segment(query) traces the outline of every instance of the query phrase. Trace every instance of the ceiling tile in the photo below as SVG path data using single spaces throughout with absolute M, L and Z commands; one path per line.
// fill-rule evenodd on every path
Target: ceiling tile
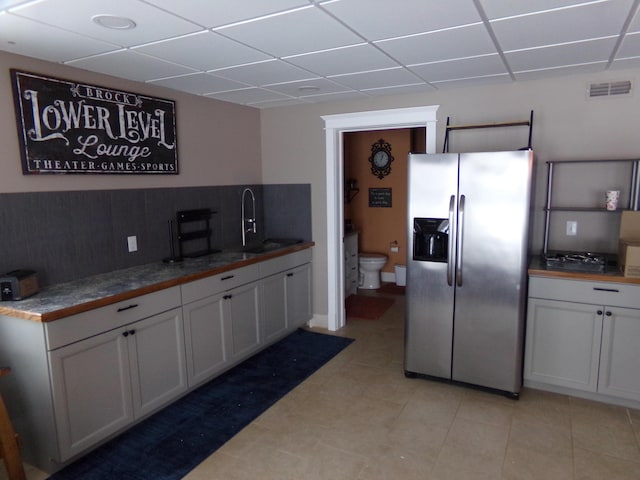
M 375 70 L 398 66 L 398 63 L 393 60 L 376 48 L 368 44 L 364 44 L 355 46 L 305 55 L 292 57 L 286 59 L 288 62 L 306 69 L 319 75 L 326 76 Z
M 333 80 L 341 84 L 358 90 L 409 85 L 416 84 L 424 82 L 414 74 L 402 67 L 398 67 L 391 69 L 353 74 L 333 77 Z
M 517 81 L 534 80 L 549 78 L 555 76 L 591 73 L 603 71 L 606 64 L 606 62 L 587 64 L 569 66 L 565 66 L 547 69 L 518 72 L 514 74 Z
M 0 13 L 0 42 L 5 50 L 13 53 L 56 62 L 63 62 L 75 58 L 93 55 L 110 51 L 119 48 L 115 45 L 85 37 L 78 34 L 41 24 L 34 21 L 6 13 Z M 43 37 L 47 38 L 46 42 L 41 41 Z
M 155 43 L 149 44 L 136 48 L 135 51 L 200 70 L 211 70 L 265 60 L 273 58 L 254 49 L 247 47 L 225 37 L 209 31 L 204 31 L 193 34 Z
M 267 85 L 316 78 L 317 76 L 280 60 L 274 60 L 259 63 L 223 69 L 211 72 L 218 76 L 244 83 L 254 85 Z
M 621 59 L 629 57 L 636 57 L 640 56 L 640 32 L 632 34 L 629 34 L 625 36 L 620 48 L 617 53 L 616 58 Z
M 298 81 L 265 86 L 265 88 L 285 94 L 294 97 L 306 96 L 310 95 L 310 90 L 315 90 L 315 94 L 321 94 L 343 92 L 349 89 L 332 81 L 322 78 L 316 78 L 318 79 Z
M 193 74 L 156 80 L 149 82 L 151 83 L 178 90 L 200 95 L 210 93 L 247 88 L 248 85 L 237 82 L 205 73 L 197 73 Z
M 300 97 L 302 99 L 313 102 L 336 101 L 359 99 L 367 98 L 369 96 L 362 93 L 355 91 L 350 91 L 346 92 L 342 92 L 323 94 Z
M 459 79 L 493 75 L 499 75 L 508 73 L 502 60 L 498 54 L 485 55 L 485 56 L 438 62 L 412 66 L 411 70 L 425 80 L 429 82 Z
M 599 40 L 579 42 L 535 49 L 529 49 L 505 53 L 508 62 L 514 72 L 559 67 L 565 65 L 575 65 L 598 62 L 607 62 L 615 44 L 615 38 L 608 38 Z
M 616 35 L 620 33 L 630 7 L 630 0 L 621 0 L 613 2 L 594 3 L 572 8 L 490 22 L 500 44 L 504 51 L 535 47 Z
M 360 43 L 362 39 L 337 21 L 316 7 L 310 7 L 285 14 L 266 18 L 253 22 L 239 24 L 217 30 L 221 34 L 274 56 L 281 57 L 322 50 Z
M 268 101 L 287 99 L 288 97 L 279 93 L 257 88 L 250 88 L 247 89 L 217 93 L 205 95 L 205 96 L 229 102 L 245 104 Z
M 369 40 L 378 40 L 452 27 L 481 21 L 479 15 L 472 2 L 465 0 L 432 1 L 418 0 L 402 0 L 400 9 L 397 1 L 379 0 L 348 0 L 328 3 L 322 7 L 338 16 L 350 26 L 361 33 Z
M 584 3 L 590 0 L 537 0 L 533 1 L 529 0 L 479 0 L 487 16 L 491 20 L 511 16 L 520 15 L 554 9 L 565 8 Z
M 437 88 L 449 88 L 472 87 L 484 85 L 489 85 L 505 83 L 511 83 L 512 81 L 510 76 L 506 74 L 502 75 L 484 76 L 471 78 L 437 81 L 432 84 Z
M 187 1 L 165 0 L 145 0 L 148 2 L 208 28 L 215 27 L 246 20 L 253 18 L 284 11 L 290 9 L 309 5 L 309 0 L 232 0 L 191 0 Z
M 637 57 L 627 58 L 616 60 L 612 63 L 611 68 L 612 70 L 616 70 L 634 68 L 640 68 L 640 56 Z
M 386 41 L 376 42 L 376 45 L 389 54 L 398 61 L 406 65 L 419 64 L 465 57 L 469 57 L 495 53 L 495 47 L 483 25 L 474 25 L 466 27 L 447 30 Z
M 133 52 L 129 50 L 122 50 L 117 52 L 82 59 L 68 62 L 72 66 L 106 74 L 143 82 L 163 78 L 176 76 L 194 72 L 194 70 Z
M 138 1 L 124 0 L 109 0 L 107 9 L 103 0 L 44 0 L 40 2 L 30 3 L 23 7 L 18 7 L 12 11 L 19 15 L 47 24 L 72 31 L 121 46 L 129 46 L 154 41 L 173 36 L 182 35 L 203 29 L 201 27 L 149 5 Z M 130 30 L 117 30 L 101 27 L 91 20 L 95 14 L 107 13 L 113 15 L 126 17 L 136 21 L 136 27 Z
M 420 93 L 433 92 L 435 88 L 425 83 L 409 85 L 387 87 L 370 89 L 364 90 L 368 95 L 373 96 L 400 95 L 403 94 Z

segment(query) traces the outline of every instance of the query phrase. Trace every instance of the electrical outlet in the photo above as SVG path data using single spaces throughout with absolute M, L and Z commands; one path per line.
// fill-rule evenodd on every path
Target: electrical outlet
M 130 236 L 128 237 L 127 238 L 128 248 L 128 252 L 135 252 L 138 250 L 137 243 L 137 237 L 135 236 Z
M 566 236 L 576 236 L 577 234 L 577 221 L 567 221 L 566 224 Z

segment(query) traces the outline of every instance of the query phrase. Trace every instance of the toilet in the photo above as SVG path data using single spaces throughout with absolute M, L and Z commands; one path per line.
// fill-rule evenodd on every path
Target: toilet
M 382 254 L 361 252 L 358 259 L 359 269 L 359 283 L 358 288 L 363 289 L 376 289 L 380 288 L 380 272 L 386 263 L 388 257 Z

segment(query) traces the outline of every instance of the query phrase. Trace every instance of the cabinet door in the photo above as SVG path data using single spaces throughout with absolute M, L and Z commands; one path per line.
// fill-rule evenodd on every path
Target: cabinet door
M 267 278 L 262 281 L 261 290 L 262 320 L 262 333 L 264 343 L 270 343 L 282 336 L 287 329 L 286 300 L 285 291 L 286 283 L 284 274 L 278 274 Z
M 598 392 L 640 401 L 640 310 L 621 308 L 606 307 L 603 324 L 602 344 Z
M 123 428 L 134 420 L 132 401 L 128 347 L 122 329 L 117 329 L 49 352 L 55 415 L 61 460 L 64 461 Z
M 254 283 L 237 288 L 230 291 L 223 297 L 225 302 L 224 309 L 225 316 L 228 315 L 228 321 L 225 321 L 225 326 L 229 325 L 231 333 L 230 337 L 231 353 L 232 360 L 236 360 L 247 356 L 257 350 L 260 344 L 259 323 L 259 282 Z
M 209 379 L 222 370 L 229 359 L 229 355 L 225 342 L 225 331 L 223 309 L 224 305 L 223 294 L 209 296 L 201 300 L 184 305 L 183 309 L 185 328 L 188 381 L 191 387 Z
M 180 307 L 167 312 L 159 314 L 133 324 L 125 331 L 129 339 L 134 413 L 136 418 L 147 414 L 168 403 L 186 390 L 187 384 L 182 313 Z
M 535 381 L 589 391 L 596 391 L 597 385 L 602 324 L 601 306 L 540 299 L 529 299 L 525 361 L 525 379 Z
M 303 325 L 310 320 L 312 316 L 311 301 L 311 264 L 305 264 L 286 273 L 287 321 L 289 328 L 296 328 Z

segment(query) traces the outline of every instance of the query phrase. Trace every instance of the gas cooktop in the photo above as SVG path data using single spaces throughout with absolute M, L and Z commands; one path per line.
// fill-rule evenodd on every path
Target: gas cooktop
M 604 272 L 609 260 L 605 255 L 588 252 L 553 252 L 544 256 L 547 267 L 552 268 L 588 272 Z

